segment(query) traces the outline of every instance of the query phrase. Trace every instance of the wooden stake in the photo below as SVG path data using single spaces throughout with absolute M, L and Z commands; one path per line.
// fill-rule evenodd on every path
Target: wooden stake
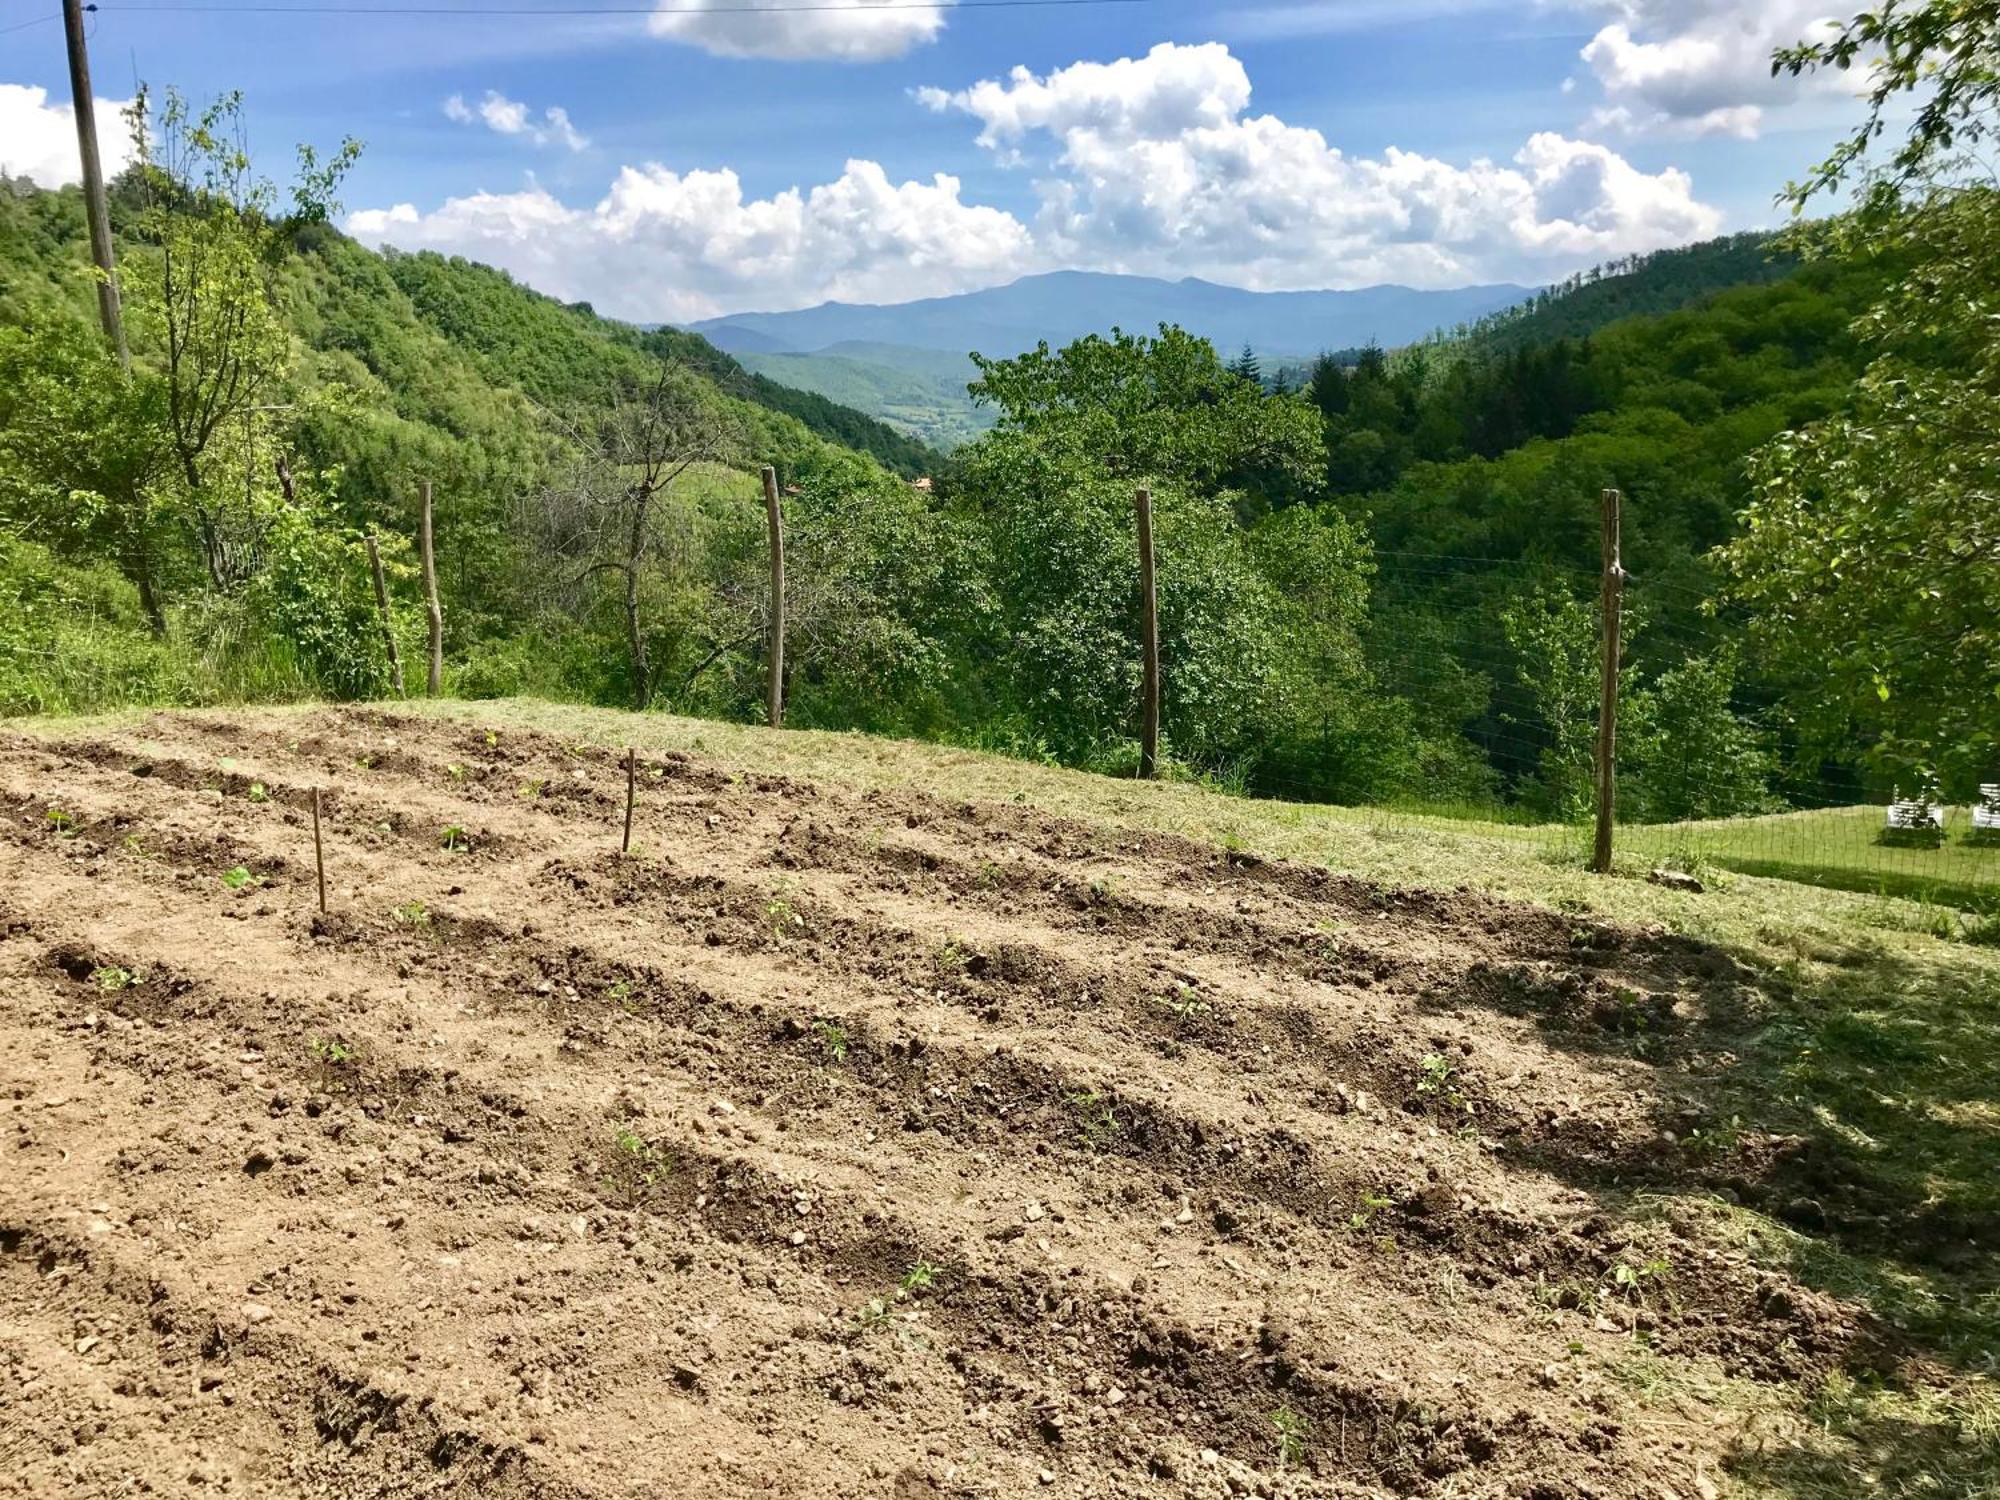
M 78 136 L 83 190 L 92 258 L 99 273 L 97 292 L 101 324 L 123 368 L 130 369 L 130 356 L 122 324 L 122 309 L 105 190 L 99 153 L 84 29 L 82 0 L 62 0 L 74 117 Z
M 398 697 L 405 697 L 405 686 L 396 643 L 385 576 L 380 557 L 377 539 L 371 534 L 364 539 L 370 563 L 375 594 L 381 615 L 393 686 Z
M 1160 704 L 1160 674 L 1157 595 L 1150 491 L 1141 487 L 1135 497 L 1141 590 L 1143 671 L 1141 709 L 1141 737 L 1139 774 L 1144 780 L 1157 777 Z
M 627 782 L 627 797 L 623 833 L 621 844 L 621 854 L 629 854 L 636 787 L 636 772 L 635 749 L 629 745 L 626 758 Z
M 771 728 L 781 727 L 783 714 L 785 624 L 783 535 L 780 500 L 775 469 L 767 465 L 761 470 L 766 505 L 771 577 L 771 605 L 768 653 L 767 717 Z
M 313 787 L 311 803 L 315 857 L 318 886 L 318 905 L 321 915 L 327 912 L 326 880 L 321 832 L 321 811 L 322 795 L 320 787 Z
M 432 698 L 439 696 L 441 688 L 442 644 L 442 615 L 438 592 L 433 543 L 433 502 L 431 481 L 426 480 L 421 485 L 420 547 L 422 575 L 428 609 L 429 647 L 426 694 Z
M 1601 694 L 1596 749 L 1596 825 L 1592 869 L 1601 874 L 1611 870 L 1615 798 L 1616 719 L 1621 647 L 1622 590 L 1624 577 L 1621 560 L 1621 493 L 1614 488 L 1601 492 L 1603 574 L 1601 603 L 1602 633 Z

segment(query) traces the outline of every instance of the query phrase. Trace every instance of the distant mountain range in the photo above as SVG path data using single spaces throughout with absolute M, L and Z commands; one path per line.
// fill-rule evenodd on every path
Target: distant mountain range
M 1026 277 L 1002 287 L 890 305 L 831 303 L 794 311 L 740 313 L 687 325 L 755 372 L 854 406 L 942 447 L 960 442 L 990 424 L 990 415 L 973 406 L 962 389 L 975 373 L 967 354 L 1016 355 L 1045 340 L 1053 346 L 1115 327 L 1150 334 L 1160 323 L 1173 323 L 1210 339 L 1226 357 L 1252 346 L 1267 363 L 1376 342 L 1390 348 L 1520 302 L 1532 289 L 1506 283 L 1429 292 L 1390 285 L 1343 291 L 1254 292 L 1190 278 L 1174 282 L 1149 277 L 1069 271 Z
M 890 305 L 830 303 L 789 312 L 734 314 L 689 325 L 730 353 L 809 353 L 837 343 L 865 342 L 1002 356 L 1019 353 L 1046 339 L 1053 346 L 1114 326 L 1149 333 L 1161 322 L 1176 323 L 1231 354 L 1247 343 L 1263 354 L 1305 355 L 1377 341 L 1387 347 L 1407 343 L 1439 328 L 1475 318 L 1528 297 L 1530 288 L 1502 283 L 1433 292 L 1388 285 L 1352 290 L 1254 292 L 1190 278 L 1172 282 L 1148 277 L 1068 271 L 1026 277 L 1002 287 Z

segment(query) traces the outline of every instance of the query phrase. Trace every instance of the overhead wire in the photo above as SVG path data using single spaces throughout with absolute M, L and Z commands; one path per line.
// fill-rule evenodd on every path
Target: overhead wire
M 951 10 L 1001 8 L 1062 8 L 1088 6 L 1152 4 L 1158 0 L 881 0 L 877 3 L 841 3 L 837 0 L 816 0 L 812 3 L 792 4 L 554 6 L 299 4 L 210 3 L 206 0 L 160 0 L 154 3 L 109 6 L 106 13 L 127 14 L 170 13 L 427 16 L 544 16 L 699 15 L 710 16 L 913 10 Z

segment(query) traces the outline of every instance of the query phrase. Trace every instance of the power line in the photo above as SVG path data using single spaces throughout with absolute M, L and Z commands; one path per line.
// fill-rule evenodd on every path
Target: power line
M 565 6 L 496 6 L 300 4 L 162 3 L 111 6 L 108 13 L 176 13 L 425 16 L 501 16 L 734 15 L 836 12 L 868 13 L 895 10 L 938 10 L 1150 4 L 1156 0 L 883 0 L 879 3 L 742 4 L 718 6 L 680 5 Z
M 0 28 L 0 36 L 26 29 L 33 26 L 59 20 L 61 16 L 53 14 L 48 14 L 8 26 Z M 96 6 L 88 6 L 88 10 L 95 10 Z

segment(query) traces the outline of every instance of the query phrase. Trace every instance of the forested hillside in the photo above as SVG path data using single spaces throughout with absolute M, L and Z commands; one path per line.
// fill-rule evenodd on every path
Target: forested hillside
M 1523 348 L 1554 339 L 1583 337 L 1610 323 L 1633 315 L 1666 313 L 1697 305 L 1720 291 L 1782 279 L 1798 267 L 1798 258 L 1774 233 L 1750 232 L 1664 249 L 1601 264 L 1541 290 L 1526 299 L 1457 328 L 1446 338 L 1490 352 Z
M 136 377 L 123 378 L 97 338 L 80 194 L 0 184 L 0 482 L 6 489 L 9 602 L 5 695 L 14 710 L 127 699 L 373 692 L 389 682 L 358 543 L 363 531 L 382 534 L 392 588 L 407 587 L 419 483 L 434 486 L 453 650 L 465 688 L 519 686 L 524 667 L 515 648 L 552 608 L 575 623 L 607 600 L 569 588 L 522 544 L 524 532 L 546 525 L 582 454 L 605 451 L 604 419 L 668 368 L 701 426 L 681 488 L 693 507 L 761 526 L 753 470 L 768 461 L 790 476 L 833 461 L 920 473 L 937 461 L 927 449 L 862 414 L 752 375 L 694 334 L 631 329 L 543 297 L 480 265 L 365 250 L 313 214 L 280 220 L 225 204 L 189 202 L 159 168 L 130 173 L 113 187 Z M 574 691 L 625 693 L 626 670 L 612 663 L 613 687 L 590 675 L 600 654 L 585 647 Z M 208 275 L 198 292 L 167 280 L 168 247 Z M 537 667 L 547 682 L 564 680 L 549 651 Z
M 1758 717 L 1793 688 L 1770 673 L 1737 681 L 1742 623 L 1712 610 L 1724 580 L 1714 550 L 1736 533 L 1753 492 L 1745 460 L 1766 442 L 1842 408 L 1865 359 L 1851 326 L 1883 289 L 1887 273 L 1877 260 L 1858 254 L 1799 263 L 1745 236 L 1578 281 L 1520 318 L 1471 330 L 1457 343 L 1320 361 L 1306 388 L 1328 423 L 1328 495 L 1366 522 L 1379 557 L 1372 639 L 1382 680 L 1459 722 L 1511 785 L 1536 780 L 1555 802 L 1580 800 L 1583 723 L 1594 710 L 1587 693 L 1570 710 L 1578 722 L 1565 773 L 1545 763 L 1556 739 L 1549 704 L 1525 712 L 1517 696 L 1531 687 L 1523 653 L 1550 654 L 1519 602 L 1539 591 L 1551 601 L 1540 625 L 1585 630 L 1578 601 L 1592 592 L 1600 548 L 1598 493 L 1610 486 L 1623 491 L 1623 555 L 1636 608 L 1628 651 L 1642 676 L 1706 662 L 1707 686 Z M 1818 752 L 1765 739 L 1767 776 L 1718 773 L 1715 793 L 1671 799 L 1656 810 L 1670 815 L 1751 811 L 1787 776 L 1801 788 L 1838 774 Z M 1599 322 L 1604 310 L 1662 297 L 1688 302 L 1677 311 Z M 1749 284 L 1717 287 L 1717 279 L 1741 273 Z M 1539 696 L 1553 695 L 1546 658 Z
M 565 306 L 486 266 L 429 254 L 372 253 L 322 222 L 289 237 L 276 271 L 280 307 L 308 349 L 322 356 L 352 355 L 373 372 L 381 393 L 412 419 L 456 432 L 455 422 L 478 420 L 460 408 L 449 418 L 426 402 L 444 390 L 486 386 L 496 393 L 518 392 L 548 406 L 571 402 L 662 355 L 700 374 L 725 395 L 766 414 L 743 411 L 747 434 L 777 457 L 800 451 L 811 436 L 868 453 L 896 471 L 916 476 L 936 466 L 936 454 L 887 425 L 823 397 L 757 376 L 697 335 L 669 328 L 643 330 L 597 317 L 587 305 Z M 44 192 L 23 181 L 0 184 L 0 318 L 18 323 L 36 306 L 68 305 L 81 316 L 89 312 L 88 251 L 78 191 Z M 138 217 L 140 189 L 129 180 L 113 192 L 114 222 Z M 426 380 L 405 378 L 418 362 L 434 367 Z

